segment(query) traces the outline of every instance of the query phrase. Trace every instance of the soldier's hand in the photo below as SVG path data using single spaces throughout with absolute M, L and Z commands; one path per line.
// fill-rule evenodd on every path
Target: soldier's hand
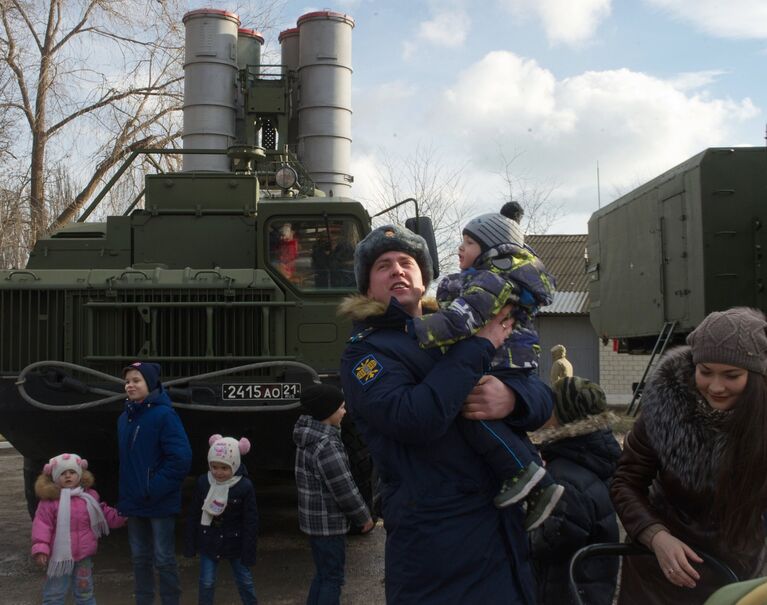
M 516 404 L 516 393 L 496 377 L 491 375 L 483 375 L 468 396 L 463 406 L 462 413 L 465 418 L 474 420 L 503 419 L 513 412 Z
M 475 334 L 478 336 L 487 339 L 497 348 L 506 340 L 513 330 L 514 323 L 514 319 L 508 316 L 513 308 L 512 305 L 505 305 L 502 310 Z

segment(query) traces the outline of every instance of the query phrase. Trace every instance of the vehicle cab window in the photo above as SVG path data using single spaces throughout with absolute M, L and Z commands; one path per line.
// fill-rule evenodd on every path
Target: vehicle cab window
M 361 238 L 358 223 L 351 218 L 330 218 L 318 217 L 314 219 L 272 219 L 267 226 L 269 237 L 269 261 L 272 267 L 287 280 L 300 289 L 310 290 L 338 288 L 354 288 L 356 284 L 354 274 L 354 249 Z

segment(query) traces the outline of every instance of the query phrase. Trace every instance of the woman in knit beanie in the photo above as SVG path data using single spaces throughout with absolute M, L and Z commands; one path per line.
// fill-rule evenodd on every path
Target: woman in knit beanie
M 695 549 L 700 549 L 728 564 L 742 580 L 764 574 L 763 566 L 766 559 L 764 514 L 767 506 L 767 320 L 760 310 L 740 307 L 709 314 L 687 338 L 687 346 L 671 351 L 664 357 L 644 391 L 642 413 L 625 441 L 623 453 L 610 490 L 613 502 L 630 539 L 651 549 L 656 558 L 630 557 L 624 561 L 619 604 L 701 603 L 726 580 L 703 564 Z

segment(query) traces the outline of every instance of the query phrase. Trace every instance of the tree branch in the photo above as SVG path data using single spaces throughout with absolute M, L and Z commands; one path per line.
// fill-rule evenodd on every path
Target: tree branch
M 100 5 L 99 0 L 92 0 L 88 5 L 80 21 L 66 34 L 61 39 L 57 44 L 53 46 L 51 50 L 54 54 L 60 50 L 69 40 L 83 31 L 89 31 L 90 28 L 84 28 L 84 26 L 87 22 L 90 15 L 97 5 Z
M 42 51 L 43 46 L 38 36 L 33 24 L 29 18 L 26 12 L 23 8 L 18 1 L 14 0 L 12 3 L 20 15 L 22 19 L 25 23 L 37 46 L 39 51 Z M 2 10 L 5 17 L 6 10 L 5 6 L 3 6 Z M 7 27 L 6 26 L 6 31 L 9 31 Z
M 6 58 L 6 62 L 15 76 L 15 80 L 22 98 L 22 104 L 20 107 L 26 116 L 30 129 L 34 130 L 35 121 L 24 73 L 16 61 L 16 45 L 7 17 L 7 12 L 3 8 L 2 13 L 3 25 L 8 36 L 8 50 Z
M 112 104 L 117 101 L 136 95 L 147 94 L 160 95 L 159 91 L 169 86 L 174 83 L 182 80 L 182 78 L 176 78 L 158 87 L 150 87 L 131 89 L 103 97 L 98 101 L 79 110 L 67 116 L 57 123 L 49 128 L 46 134 L 50 136 L 67 124 L 77 118 L 101 108 Z

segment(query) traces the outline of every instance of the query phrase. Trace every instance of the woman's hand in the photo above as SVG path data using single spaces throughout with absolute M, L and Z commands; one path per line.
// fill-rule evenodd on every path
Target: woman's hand
M 704 562 L 688 545 L 673 536 L 667 530 L 660 530 L 652 539 L 651 546 L 662 572 L 669 582 L 677 586 L 691 588 L 696 587 L 696 581 L 700 579 L 699 573 L 692 567 L 690 560 L 696 563 Z
M 39 567 L 43 568 L 47 566 L 48 560 L 48 556 L 43 553 L 36 553 L 33 557 L 35 564 Z
M 513 308 L 513 305 L 507 305 L 502 308 L 500 312 L 495 316 L 476 333 L 477 336 L 487 339 L 493 344 L 495 348 L 498 348 L 512 332 L 514 324 L 514 319 L 508 316 Z

